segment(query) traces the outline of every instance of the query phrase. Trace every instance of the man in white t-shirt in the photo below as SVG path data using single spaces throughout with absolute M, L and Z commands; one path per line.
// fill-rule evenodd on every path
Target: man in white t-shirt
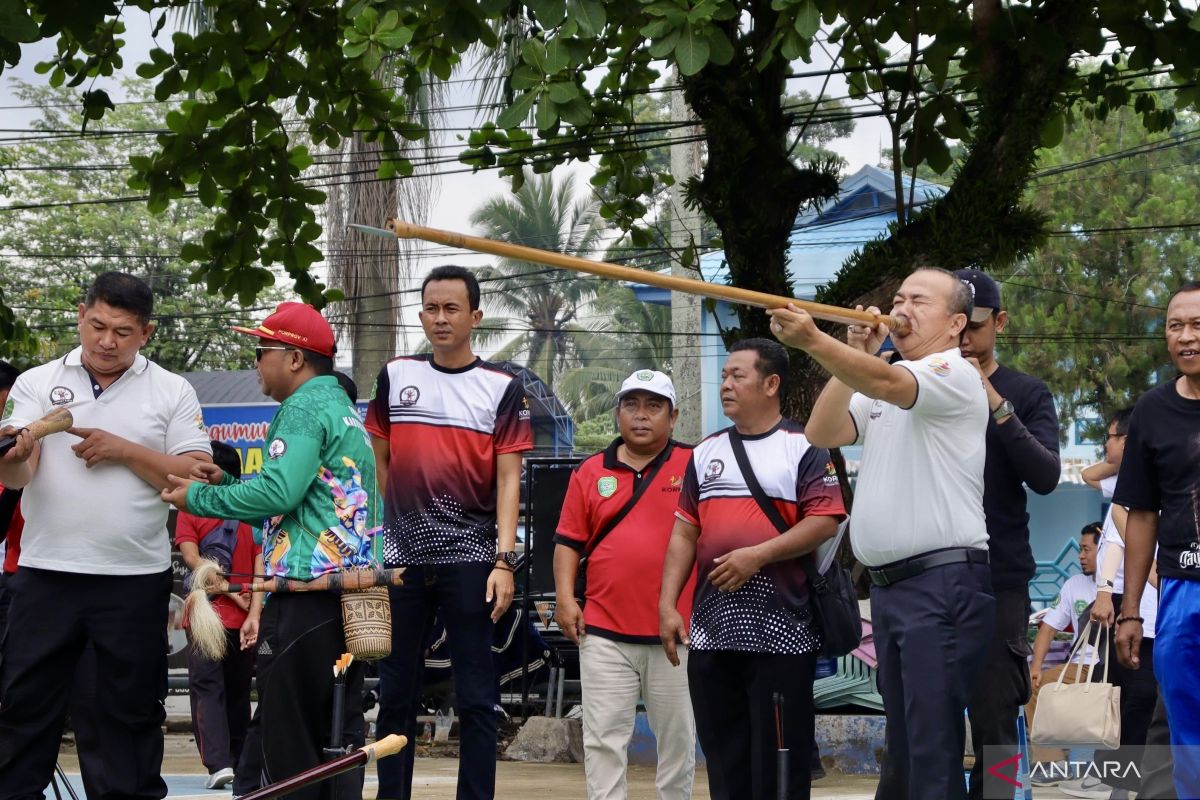
M 891 336 L 903 360 L 889 364 L 875 356 L 889 332 L 885 326 L 850 325 L 845 344 L 819 330 L 810 315 L 793 306 L 771 310 L 773 333 L 783 342 L 803 349 L 833 375 L 815 404 L 806 428 L 810 441 L 819 447 L 864 446 L 849 531 L 855 555 L 867 568 L 872 581 L 872 621 L 879 666 L 878 681 L 887 716 L 887 756 L 876 798 L 948 800 L 967 797 L 961 758 L 965 743 L 964 712 L 991 636 L 995 617 L 983 506 L 988 401 L 979 371 L 960 354 L 959 343 L 973 309 L 969 288 L 944 269 L 921 268 L 907 277 L 895 294 L 892 315 L 909 323 Z
M 25 519 L 19 567 L 9 584 L 13 594 L 0 662 L 0 799 L 41 797 L 52 776 L 77 663 L 87 646 L 94 654 L 97 688 L 89 719 L 100 753 L 89 754 L 104 765 L 103 796 L 157 800 L 168 791 L 161 777 L 166 684 L 166 625 L 172 580 L 166 506 L 158 499 L 169 474 L 186 475 L 196 462 L 211 462 L 211 449 L 196 395 L 190 384 L 139 354 L 152 332 L 153 295 L 146 283 L 131 275 L 109 271 L 96 278 L 78 312 L 80 346 L 64 356 L 24 372 L 14 384 L 0 435 L 20 431 L 17 443 L 0 461 L 0 483 L 23 490 L 22 509 Z M 70 408 L 76 426 L 37 442 L 23 427 L 58 407 Z
M 1082 571 L 1068 578 L 1062 585 L 1052 605 L 1042 614 L 1029 668 L 1032 688 L 1030 699 L 1026 706 L 1026 718 L 1032 726 L 1038 696 L 1041 686 L 1057 681 L 1060 675 L 1065 683 L 1075 683 L 1076 669 L 1066 669 L 1071 664 L 1082 664 L 1080 680 L 1087 681 L 1090 667 L 1096 658 L 1093 646 L 1085 645 L 1074 655 L 1069 664 L 1065 663 L 1043 670 L 1043 663 L 1056 633 L 1072 628 L 1074 635 L 1072 648 L 1078 640 L 1082 628 L 1080 620 L 1096 597 L 1095 573 L 1101 522 L 1091 522 L 1081 530 L 1079 542 L 1079 563 Z M 1059 761 L 1065 757 L 1061 749 L 1032 747 L 1031 756 L 1033 762 Z M 1037 785 L 1049 785 L 1057 773 L 1049 769 L 1040 776 L 1051 780 L 1040 780 Z

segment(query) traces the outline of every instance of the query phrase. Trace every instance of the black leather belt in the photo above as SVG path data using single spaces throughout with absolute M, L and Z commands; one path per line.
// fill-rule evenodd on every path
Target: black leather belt
M 987 550 L 975 548 L 948 548 L 931 552 L 878 567 L 868 567 L 868 574 L 873 585 L 883 587 L 913 577 L 933 568 L 958 563 L 966 563 L 985 564 L 989 563 L 989 554 Z

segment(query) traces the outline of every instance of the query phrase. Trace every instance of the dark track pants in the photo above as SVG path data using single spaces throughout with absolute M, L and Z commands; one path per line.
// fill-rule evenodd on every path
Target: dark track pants
M 101 576 L 22 568 L 7 582 L 12 595 L 0 674 L 0 800 L 40 800 L 53 774 L 77 665 L 86 644 L 93 644 L 97 678 L 96 706 L 90 709 L 105 770 L 102 798 L 163 798 L 168 790 L 161 777 L 167 662 L 166 624 L 172 573 L 130 576 Z
M 974 751 L 976 756 L 970 779 L 970 799 L 1011 797 L 1012 785 L 990 773 L 984 774 L 984 747 L 999 747 L 1015 752 L 1018 740 L 1016 718 L 1031 694 L 1031 682 L 1027 658 L 1031 651 L 1027 637 L 1030 608 L 1027 588 L 995 590 L 996 618 L 988 644 L 987 654 L 978 672 L 968 709 Z
M 698 737 L 706 758 L 710 795 L 715 800 L 774 800 L 777 796 L 777 744 L 774 693 L 782 694 L 782 737 L 788 751 L 788 800 L 807 800 L 810 796 L 812 744 L 814 735 L 814 711 L 812 691 L 817 654 L 781 655 L 725 651 L 688 651 L 688 679 Z
M 435 615 L 446 628 L 455 689 L 455 708 L 460 720 L 460 756 L 457 795 L 461 800 L 489 800 L 495 793 L 495 771 L 498 723 L 495 705 L 497 690 L 491 647 L 493 632 L 490 605 L 485 602 L 486 580 L 495 566 L 491 563 L 460 563 L 407 566 L 404 585 L 390 589 L 393 624 L 393 649 L 391 655 L 379 662 L 380 700 L 377 722 L 378 736 L 399 732 L 416 742 L 416 720 L 423 682 L 426 639 Z M 401 753 L 378 762 L 379 789 L 377 796 L 383 800 L 409 800 L 411 793 L 415 747 L 407 747 Z
M 960 563 L 937 567 L 887 587 L 871 587 L 872 622 L 878 660 L 878 682 L 887 720 L 886 742 L 887 754 L 876 795 L 877 800 L 960 800 L 968 794 L 962 771 L 965 742 L 964 712 L 993 630 L 995 607 L 988 565 Z
M 264 786 L 319 765 L 326 760 L 322 751 L 329 743 L 332 715 L 333 687 L 332 667 L 346 649 L 339 597 L 327 592 L 272 594 L 261 616 L 257 663 L 259 671 L 259 728 Z M 292 800 L 348 800 L 361 797 L 365 770 L 358 769 L 287 795 Z M 355 661 L 347 674 L 345 692 L 345 717 L 357 717 L 361 731 L 363 676 L 363 663 Z M 362 746 L 364 740 L 361 734 L 342 745 Z
M 1137 791 L 1138 800 L 1177 800 L 1173 779 L 1173 769 L 1174 763 L 1170 748 L 1170 731 L 1168 723 L 1166 708 L 1160 693 L 1157 700 L 1146 738 L 1147 748 L 1139 769 L 1142 776 L 1141 784 Z
M 188 669 L 189 696 L 195 736 L 202 762 L 210 774 L 236 765 L 245 739 L 250 720 L 250 686 L 254 663 L 254 650 L 242 650 L 240 644 L 240 630 L 226 628 L 226 657 L 219 661 L 212 661 L 199 654 L 189 640 Z

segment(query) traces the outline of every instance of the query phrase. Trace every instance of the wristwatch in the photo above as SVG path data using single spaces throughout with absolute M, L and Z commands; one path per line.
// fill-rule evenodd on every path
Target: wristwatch
M 1007 399 L 1003 399 L 1001 403 L 992 412 L 992 416 L 995 421 L 999 422 L 1011 416 L 1015 413 L 1014 405 Z
M 518 563 L 518 555 L 516 551 L 497 551 L 496 555 L 496 559 L 497 564 L 502 563 L 512 570 L 515 570 Z

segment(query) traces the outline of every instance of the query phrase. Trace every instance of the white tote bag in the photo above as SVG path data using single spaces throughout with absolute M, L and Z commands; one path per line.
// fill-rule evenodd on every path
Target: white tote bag
M 1040 746 L 1116 749 L 1120 744 L 1120 687 L 1108 684 L 1108 660 L 1106 657 L 1102 682 L 1079 682 L 1082 674 L 1082 660 L 1076 666 L 1075 684 L 1064 684 L 1063 678 L 1072 665 L 1065 666 L 1057 681 L 1042 687 L 1039 693 L 1030 739 L 1033 744 Z M 1074 659 L 1081 647 L 1085 647 L 1093 623 L 1089 620 L 1073 648 L 1070 658 Z M 1105 636 L 1110 634 L 1107 626 L 1100 625 L 1096 647 L 1096 653 L 1106 653 Z

